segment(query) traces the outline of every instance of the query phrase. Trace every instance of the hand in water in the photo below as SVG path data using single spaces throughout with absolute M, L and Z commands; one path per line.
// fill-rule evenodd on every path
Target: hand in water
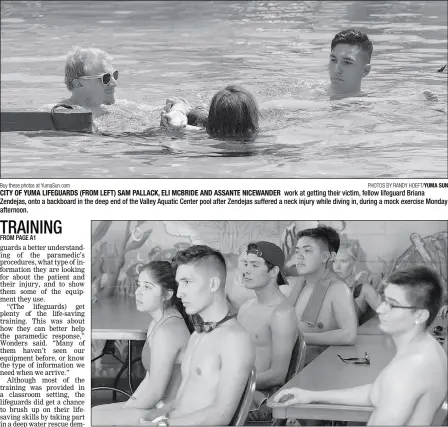
M 180 97 L 170 97 L 166 99 L 166 104 L 164 108 L 165 111 L 168 112 L 172 111 L 174 106 L 174 110 L 183 112 L 187 116 L 192 109 L 192 108 L 191 104 L 184 98 Z
M 160 126 L 165 128 L 169 130 L 178 130 L 186 127 L 188 123 L 187 116 L 192 109 L 190 103 L 184 98 L 171 97 L 166 100 L 166 104 L 163 111 L 161 113 L 161 119 Z
M 292 389 L 287 389 L 279 392 L 273 399 L 274 403 L 280 404 L 284 406 L 290 406 L 296 404 L 307 404 L 312 402 L 309 391 L 297 388 L 290 388 Z
M 178 130 L 186 127 L 188 122 L 187 117 L 185 114 L 179 111 L 173 111 L 169 112 L 161 111 L 161 119 L 160 126 L 165 128 L 169 130 Z
M 448 305 L 443 305 L 440 309 L 438 313 L 438 316 L 442 317 L 446 317 L 448 314 Z

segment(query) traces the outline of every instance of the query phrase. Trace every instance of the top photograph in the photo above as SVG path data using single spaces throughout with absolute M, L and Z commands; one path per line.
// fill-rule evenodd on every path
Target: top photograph
M 448 174 L 447 119 L 447 1 L 245 1 L 1 1 L 1 178 L 240 178 L 446 178 Z

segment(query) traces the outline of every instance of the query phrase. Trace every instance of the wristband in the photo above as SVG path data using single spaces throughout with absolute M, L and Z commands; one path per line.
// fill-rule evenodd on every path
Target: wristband
M 152 424 L 156 424 L 158 426 L 169 426 L 168 418 L 165 416 L 160 416 L 151 421 Z

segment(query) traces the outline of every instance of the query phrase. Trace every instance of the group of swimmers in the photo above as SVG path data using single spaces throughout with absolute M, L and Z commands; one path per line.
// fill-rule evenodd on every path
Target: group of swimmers
M 311 101 L 295 99 L 285 99 L 269 101 L 259 105 L 252 93 L 239 86 L 231 85 L 215 93 L 209 107 L 191 105 L 186 99 L 179 97 L 168 98 L 161 114 L 160 126 L 170 130 L 196 130 L 205 129 L 209 135 L 219 137 L 252 136 L 259 130 L 260 111 L 269 109 L 300 110 L 318 109 L 325 105 L 322 101 Z M 101 49 L 76 47 L 68 54 L 65 70 L 65 85 L 71 93 L 70 98 L 64 100 L 59 104 L 71 108 L 77 106 L 90 109 L 96 117 L 105 113 L 101 105 L 115 104 L 115 90 L 120 72 L 113 67 L 111 57 Z M 346 29 L 336 34 L 331 43 L 328 69 L 330 81 L 327 92 L 330 99 L 343 99 L 364 96 L 361 89 L 361 80 L 370 73 L 373 48 L 372 43 L 366 34 L 355 29 Z M 438 100 L 437 95 L 430 91 L 424 91 L 423 96 L 417 95 L 416 99 Z M 375 98 L 369 97 L 369 101 L 375 101 Z
M 152 261 L 140 270 L 136 294 L 137 310 L 151 314 L 151 319 L 141 361 L 148 373 L 130 399 L 124 403 L 95 406 L 92 410 L 92 425 L 229 425 L 235 415 L 250 374 L 256 368 L 256 390 L 246 423 L 255 424 L 272 420 L 272 413 L 265 403 L 270 396 L 280 405 L 317 402 L 375 407 L 368 424 L 381 425 L 430 425 L 447 392 L 447 353 L 427 329 L 441 310 L 444 292 L 437 274 L 423 265 L 392 272 L 385 280 L 380 294 L 367 290 L 368 297 L 363 300 L 378 313 L 381 330 L 391 336 L 396 346 L 396 355 L 373 383 L 351 389 L 313 392 L 307 390 L 291 389 L 276 393 L 286 383 L 294 348 L 299 339 L 306 342 L 305 366 L 330 345 L 353 345 L 358 337 L 357 300 L 363 292 L 347 285 L 335 271 L 343 272 L 343 268 L 334 266 L 341 245 L 338 233 L 332 227 L 320 226 L 299 232 L 295 248 L 295 266 L 298 276 L 287 278 L 284 271 L 285 259 L 282 249 L 273 243 L 263 241 L 248 243 L 240 254 L 238 272 L 242 283 L 248 292 L 244 302 L 240 297 L 238 304 L 233 304 L 228 292 L 226 260 L 220 252 L 204 245 L 196 245 L 178 252 L 171 261 Z M 301 424 L 312 425 L 311 420 L 300 420 Z

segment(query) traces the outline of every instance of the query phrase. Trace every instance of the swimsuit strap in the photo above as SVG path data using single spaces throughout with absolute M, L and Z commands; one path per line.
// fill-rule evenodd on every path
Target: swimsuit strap
M 159 329 L 167 320 L 174 317 L 177 318 L 182 318 L 182 317 L 179 313 L 179 315 L 173 313 L 169 315 L 163 319 L 159 320 L 160 323 L 156 323 L 147 337 L 146 342 L 148 342 L 148 345 L 151 346 L 151 340 L 155 331 Z
M 359 297 L 362 289 L 363 284 L 361 283 L 357 283 L 355 282 L 351 290 L 352 290 L 353 298 L 355 299 Z

